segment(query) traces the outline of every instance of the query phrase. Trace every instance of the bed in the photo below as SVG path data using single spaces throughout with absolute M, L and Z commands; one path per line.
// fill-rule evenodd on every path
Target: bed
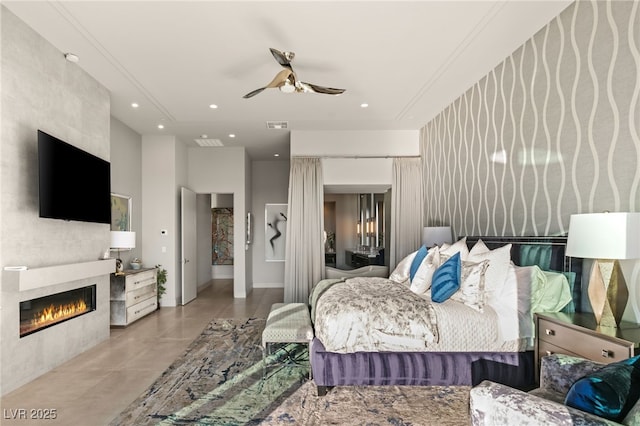
M 456 244 L 465 244 L 467 251 L 472 253 L 476 245 L 484 247 L 487 259 L 499 252 L 508 257 L 510 266 L 508 281 L 514 279 L 513 274 L 545 274 L 550 284 L 543 284 L 551 293 L 536 296 L 536 308 L 521 309 L 524 294 L 534 294 L 533 288 L 521 291 L 522 283 L 518 281 L 518 296 L 509 295 L 509 303 L 518 297 L 518 308 L 502 310 L 498 302 L 479 308 L 467 300 L 447 300 L 442 303 L 432 303 L 438 295 L 434 285 L 434 294 L 416 292 L 412 283 L 376 278 L 326 279 L 315 285 L 310 297 L 310 308 L 316 334 L 309 350 L 312 372 L 319 395 L 324 395 L 331 387 L 350 385 L 475 385 L 486 379 L 524 390 L 535 387 L 533 341 L 532 319 L 534 310 L 581 311 L 582 296 L 582 264 L 580 260 L 565 257 L 566 237 L 482 237 L 462 238 Z M 500 281 L 493 267 L 489 273 L 488 261 L 466 262 L 464 272 L 471 283 L 473 274 L 486 278 L 487 288 L 492 287 L 488 280 Z M 380 311 L 403 312 L 395 319 L 387 319 Z M 518 325 L 514 334 L 513 321 L 503 321 L 516 315 Z M 562 293 L 555 293 L 556 280 L 562 288 Z M 425 271 L 413 269 L 413 279 Z M 473 260 L 484 259 L 477 252 Z M 449 253 L 441 259 L 453 260 Z M 405 334 L 399 330 L 412 330 Z

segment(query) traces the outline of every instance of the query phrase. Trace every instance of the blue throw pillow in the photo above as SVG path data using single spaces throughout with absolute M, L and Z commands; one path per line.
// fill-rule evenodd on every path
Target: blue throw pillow
M 441 303 L 450 298 L 460 287 L 461 264 L 460 253 L 456 253 L 452 256 L 434 272 L 432 279 L 431 298 L 433 302 Z
M 413 281 L 415 275 L 421 264 L 427 255 L 428 251 L 424 244 L 416 253 L 414 258 L 410 267 L 409 276 L 410 281 Z
M 599 370 L 576 381 L 571 387 L 565 398 L 565 405 L 599 416 L 606 419 L 621 422 L 640 397 L 640 355 L 623 361 L 606 365 Z

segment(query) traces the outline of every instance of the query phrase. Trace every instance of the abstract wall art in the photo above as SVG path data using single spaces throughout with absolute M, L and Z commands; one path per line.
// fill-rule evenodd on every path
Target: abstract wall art
M 285 256 L 286 229 L 287 227 L 287 204 L 265 204 L 265 261 L 285 261 Z

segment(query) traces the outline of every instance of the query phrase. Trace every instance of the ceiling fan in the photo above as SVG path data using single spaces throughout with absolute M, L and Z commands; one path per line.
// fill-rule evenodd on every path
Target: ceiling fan
M 277 74 L 270 83 L 263 87 L 252 91 L 243 96 L 243 98 L 250 98 L 260 93 L 267 88 L 278 88 L 281 92 L 288 93 L 303 93 L 310 92 L 323 94 L 336 95 L 342 94 L 345 90 L 320 86 L 298 80 L 297 76 L 292 67 L 291 62 L 296 54 L 292 52 L 282 52 L 273 48 L 269 49 L 276 60 L 284 69 Z

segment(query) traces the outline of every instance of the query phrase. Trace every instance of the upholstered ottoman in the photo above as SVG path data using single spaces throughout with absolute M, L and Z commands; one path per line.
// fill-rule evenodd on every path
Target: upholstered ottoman
M 265 328 L 262 335 L 263 360 L 266 367 L 266 356 L 270 354 L 271 344 L 280 343 L 303 343 L 310 344 L 314 336 L 313 328 L 311 323 L 308 305 L 301 303 L 275 303 L 272 306 L 268 316 Z

